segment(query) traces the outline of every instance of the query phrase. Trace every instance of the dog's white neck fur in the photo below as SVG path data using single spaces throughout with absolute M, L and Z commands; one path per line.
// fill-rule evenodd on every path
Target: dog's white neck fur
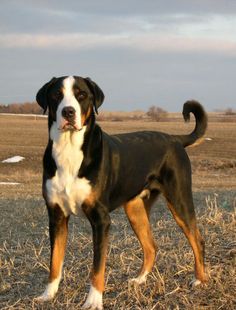
M 47 194 L 50 204 L 54 205 L 56 204 L 60 206 L 66 216 L 72 213 L 78 214 L 81 205 L 91 191 L 91 187 L 88 180 L 85 178 L 78 178 L 78 173 L 83 160 L 82 146 L 84 141 L 84 136 L 86 129 L 84 125 L 80 131 L 62 131 L 58 130 L 58 123 L 54 121 L 50 129 L 50 137 L 53 142 L 52 155 L 56 163 L 57 168 L 55 176 L 51 179 L 47 180 L 46 184 Z M 64 80 L 64 85 L 69 99 L 69 87 L 73 87 L 73 78 L 71 77 Z M 64 105 L 62 101 L 57 110 L 57 115 L 61 110 L 60 105 Z M 72 97 L 72 89 L 70 94 Z M 61 118 L 61 115 L 56 116 Z

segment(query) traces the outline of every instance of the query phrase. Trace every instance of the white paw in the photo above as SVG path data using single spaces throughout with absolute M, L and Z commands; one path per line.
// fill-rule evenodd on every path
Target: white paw
M 54 295 L 51 294 L 51 295 L 46 292 L 46 289 L 45 292 L 43 294 L 38 297 L 34 298 L 35 301 L 40 302 L 44 302 L 49 301 L 53 299 Z
M 137 277 L 130 280 L 130 282 L 131 282 L 135 283 L 139 285 L 146 282 L 147 277 L 148 273 L 146 270 L 142 275 L 140 275 Z
M 82 309 L 89 309 L 93 310 L 97 309 L 98 310 L 102 310 L 103 308 L 103 306 L 102 293 L 97 290 L 96 288 L 91 285 L 89 293 L 85 302 L 83 306 L 82 305 Z
M 59 278 L 57 279 L 56 279 L 52 282 L 48 284 L 43 294 L 36 298 L 34 300 L 38 302 L 44 302 L 52 300 L 56 294 L 58 290 L 58 287 L 60 282 L 60 278 Z
M 202 284 L 202 282 L 198 279 L 194 278 L 190 283 L 190 285 L 193 289 L 194 288 Z

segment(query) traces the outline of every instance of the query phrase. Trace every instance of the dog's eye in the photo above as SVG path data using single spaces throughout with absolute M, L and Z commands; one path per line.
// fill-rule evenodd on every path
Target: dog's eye
M 82 101 L 83 100 L 87 98 L 87 93 L 84 91 L 80 91 L 77 95 L 78 100 Z

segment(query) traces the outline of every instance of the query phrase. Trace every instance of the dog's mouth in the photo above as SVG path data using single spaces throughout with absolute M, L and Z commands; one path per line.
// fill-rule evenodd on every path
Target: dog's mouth
M 62 124 L 64 125 L 58 128 L 60 131 L 78 131 L 82 130 L 82 128 L 78 128 L 75 123 L 69 122 L 64 123 L 66 124 Z

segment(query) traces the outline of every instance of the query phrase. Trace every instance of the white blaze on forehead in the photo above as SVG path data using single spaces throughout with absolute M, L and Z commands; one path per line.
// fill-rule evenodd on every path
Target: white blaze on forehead
M 72 107 L 74 108 L 76 112 L 75 119 L 75 124 L 78 129 L 81 129 L 82 127 L 81 114 L 81 110 L 80 105 L 77 99 L 75 98 L 73 88 L 75 81 L 74 77 L 72 76 L 68 76 L 70 77 L 65 78 L 63 82 L 63 87 L 62 92 L 63 90 L 63 98 L 57 109 L 57 124 L 59 129 L 62 129 L 64 124 L 65 124 L 65 120 L 62 116 L 62 111 L 64 107 Z
M 63 93 L 65 97 L 69 97 L 73 96 L 73 87 L 75 80 L 73 76 L 68 76 L 70 77 L 65 78 L 63 82 Z

